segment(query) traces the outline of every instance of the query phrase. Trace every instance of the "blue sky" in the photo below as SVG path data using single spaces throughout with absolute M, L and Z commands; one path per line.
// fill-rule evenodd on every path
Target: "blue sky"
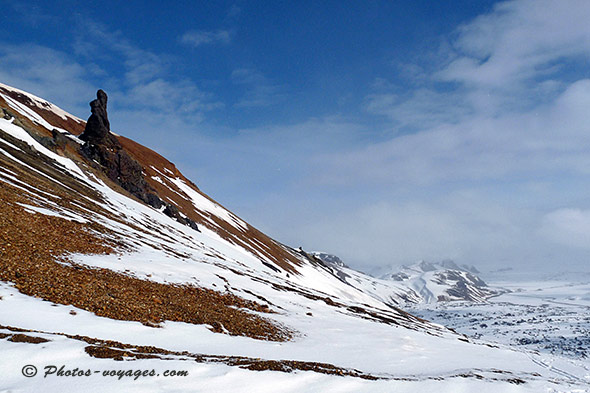
M 210 195 L 267 233 L 290 245 L 335 253 L 354 266 L 363 268 L 448 258 L 489 269 L 515 264 L 522 269 L 553 268 L 586 269 L 590 250 L 590 116 L 586 116 L 590 107 L 590 2 L 577 0 L 449 1 L 222 2 L 70 1 L 42 2 L 8 0 L 0 17 L 0 81 L 42 96 L 83 119 L 89 115 L 88 104 L 98 87 L 109 93 L 109 113 L 113 131 L 132 138 L 162 153 Z

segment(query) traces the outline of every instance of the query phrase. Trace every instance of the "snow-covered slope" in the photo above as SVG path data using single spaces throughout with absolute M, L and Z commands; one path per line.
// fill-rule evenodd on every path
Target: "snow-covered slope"
M 585 367 L 572 365 L 565 376 L 536 361 L 534 354 L 475 343 L 443 327 L 415 317 L 341 280 L 324 264 L 261 233 L 203 193 L 162 156 L 128 139 L 110 133 L 109 146 L 95 146 L 78 138 L 87 124 L 37 97 L 2 84 L 0 88 L 0 350 L 0 391 L 123 391 L 130 392 L 175 391 L 275 391 L 279 385 L 281 391 L 539 391 L 556 386 L 580 388 Z M 91 149 L 104 149 L 102 158 L 114 157 L 116 163 L 92 160 Z M 56 371 L 62 366 L 65 371 L 77 369 L 85 373 L 69 380 Z M 170 371 L 183 371 L 182 376 L 169 377 Z
M 405 283 L 376 278 L 362 272 L 353 269 L 348 266 L 338 257 L 332 254 L 321 252 L 313 252 L 312 255 L 321 261 L 332 274 L 340 280 L 366 294 L 386 304 L 394 306 L 402 306 L 408 303 L 419 303 L 423 301 L 423 297 L 410 286 Z

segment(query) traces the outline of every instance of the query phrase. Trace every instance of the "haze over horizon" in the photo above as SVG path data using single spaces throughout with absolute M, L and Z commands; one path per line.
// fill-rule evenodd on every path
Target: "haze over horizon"
M 100 8 L 67 0 L 53 3 L 8 1 L 0 20 L 0 82 L 31 92 L 86 120 L 88 104 L 100 87 L 109 93 L 109 114 L 113 131 L 129 137 L 163 154 L 209 195 L 269 235 L 291 246 L 334 253 L 348 264 L 361 269 L 448 258 L 486 270 L 511 265 L 521 269 L 564 270 L 586 269 L 590 252 L 590 67 L 590 3 L 586 1 L 459 1 L 450 6 L 427 1 L 357 3 L 352 1 L 255 4 L 219 1 L 200 4 L 162 6 L 155 2 L 105 2 Z

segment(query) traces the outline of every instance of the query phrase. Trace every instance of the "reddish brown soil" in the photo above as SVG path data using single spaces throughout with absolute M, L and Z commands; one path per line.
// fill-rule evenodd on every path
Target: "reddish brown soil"
M 50 341 L 41 337 L 31 336 L 30 336 L 23 334 L 14 334 L 8 338 L 8 341 L 15 342 L 29 343 L 36 344 L 49 342 Z
M 175 177 L 179 177 L 204 197 L 215 203 L 210 197 L 200 191 L 196 185 L 182 175 L 174 165 L 156 152 L 125 137 L 119 136 L 119 141 L 125 150 L 137 161 L 141 164 L 146 175 L 145 179 L 156 191 L 160 198 L 177 206 L 181 212 L 198 224 L 212 229 L 229 242 L 245 248 L 255 255 L 260 254 L 271 260 L 275 265 L 292 274 L 296 274 L 300 261 L 282 245 L 250 225 L 243 231 L 236 228 L 219 217 L 195 209 L 192 203 L 179 195 L 187 196 L 173 184 L 163 179 L 165 186 L 150 177 L 160 175 L 151 166 L 158 168 L 161 172 L 165 173 L 164 167 L 173 172 Z M 41 108 L 36 105 L 26 96 L 20 93 L 0 88 L 0 91 L 28 107 L 46 119 L 49 123 L 67 130 L 76 135 L 82 134 L 85 127 L 85 122 L 81 122 L 69 117 L 65 120 L 46 109 Z M 42 127 L 31 122 L 25 116 L 18 116 L 18 120 L 25 126 L 27 130 L 41 136 L 50 136 L 50 132 Z M 77 152 L 71 150 L 71 146 L 66 146 L 68 157 L 79 161 L 81 158 Z M 5 107 L 11 113 L 16 114 L 0 97 L 0 107 Z M 212 224 L 209 220 L 213 221 L 216 225 Z M 261 257 L 261 263 L 265 263 Z

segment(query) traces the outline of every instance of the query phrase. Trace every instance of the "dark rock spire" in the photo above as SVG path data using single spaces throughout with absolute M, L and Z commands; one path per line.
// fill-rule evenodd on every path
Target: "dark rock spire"
M 140 200 L 149 205 L 158 209 L 164 206 L 163 213 L 177 220 L 177 221 L 198 231 L 197 225 L 194 221 L 182 216 L 177 208 L 159 197 L 154 189 L 145 181 L 143 168 L 140 163 L 129 155 L 114 134 L 110 133 L 110 125 L 107 113 L 107 94 L 102 90 L 97 90 L 97 99 L 90 102 L 91 112 L 84 131 L 79 138 L 86 142 L 81 148 L 81 153 L 90 160 L 89 165 L 97 165 L 107 177 Z
M 97 99 L 90 102 L 91 111 L 91 115 L 87 121 L 84 133 L 80 137 L 82 140 L 91 141 L 95 143 L 102 143 L 109 134 L 110 128 L 107 112 L 107 104 L 108 98 L 106 93 L 102 90 L 97 90 Z

